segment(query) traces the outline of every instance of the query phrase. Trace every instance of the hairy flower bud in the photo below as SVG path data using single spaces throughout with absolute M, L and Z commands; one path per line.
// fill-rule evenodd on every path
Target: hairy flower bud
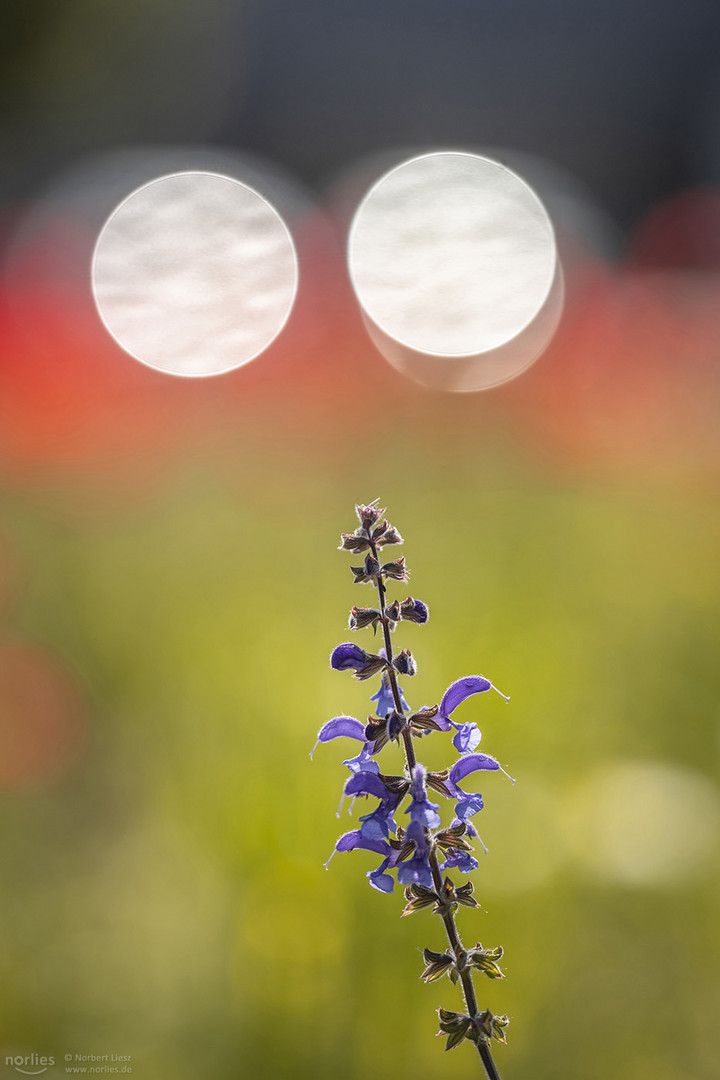
M 394 659 L 393 663 L 396 670 L 401 674 L 409 676 L 415 676 L 417 669 L 416 664 L 411 652 L 408 650 L 402 650 L 400 654 Z
M 389 740 L 398 739 L 407 726 L 407 722 L 404 716 L 394 710 L 386 717 L 387 730 Z
M 396 560 L 383 564 L 381 568 L 382 574 L 387 578 L 403 582 L 408 582 L 410 572 L 405 565 L 405 557 L 403 556 Z
M 419 736 L 426 734 L 431 731 L 440 731 L 441 729 L 434 719 L 439 710 L 439 705 L 429 707 L 424 707 L 408 717 L 408 721 L 411 726 L 413 733 Z
M 372 555 L 368 554 L 362 567 L 352 567 L 350 568 L 354 575 L 354 583 L 361 583 L 376 582 L 380 571 L 380 566 L 378 562 Z
M 344 550 L 356 553 L 361 553 L 370 549 L 370 541 L 364 529 L 360 527 L 352 534 L 341 533 L 341 543 L 338 550 Z
M 372 538 L 377 547 L 381 547 L 392 544 L 402 544 L 404 541 L 398 531 L 387 521 L 385 520 L 373 531 Z
M 379 719 L 372 717 L 368 717 L 368 723 L 365 729 L 365 737 L 368 742 L 372 742 L 374 747 L 373 752 L 377 752 L 390 740 L 398 740 L 400 736 L 407 727 L 407 720 L 402 714 L 392 709 L 385 718 Z
M 408 902 L 400 917 L 414 913 L 414 912 L 438 903 L 439 899 L 438 894 L 433 890 L 420 885 L 414 884 L 406 887 L 404 892 L 405 898 Z
M 400 614 L 400 618 L 404 620 L 422 624 L 427 623 L 429 614 L 427 606 L 422 601 L 409 597 L 399 605 Z
M 375 499 L 369 505 L 359 504 L 354 506 L 362 527 L 367 530 L 372 529 L 384 514 L 384 509 L 379 509 L 377 504 L 379 500 Z
M 354 606 L 350 613 L 348 625 L 350 630 L 363 629 L 371 625 L 376 626 L 381 618 L 381 611 L 370 608 L 362 608 Z
M 446 1050 L 452 1049 L 459 1044 L 466 1038 L 472 1038 L 472 1018 L 466 1014 L 451 1011 L 440 1008 L 438 1012 L 440 1021 L 438 1036 L 447 1035 Z
M 491 949 L 483 949 L 482 945 L 478 942 L 475 948 L 471 949 L 468 953 L 468 962 L 472 967 L 493 979 L 500 979 L 504 978 L 504 974 L 499 967 L 497 961 L 501 959 L 503 954 L 503 950 L 501 946 Z
M 377 719 L 369 716 L 367 725 L 364 731 L 364 735 L 367 742 L 373 744 L 373 753 L 377 753 L 388 741 L 387 724 L 385 719 Z
M 384 612 L 385 616 L 393 622 L 399 621 L 401 617 L 400 610 L 400 603 L 396 599 L 392 604 L 386 606 Z
M 500 1016 L 496 1016 L 488 1010 L 478 1015 L 478 1020 L 479 1036 L 488 1039 L 493 1038 L 506 1044 L 506 1041 L 504 1030 L 509 1023 L 509 1019 L 506 1015 Z
M 446 973 L 453 964 L 453 957 L 448 953 L 438 953 L 426 947 L 423 952 L 423 957 L 427 966 L 420 977 L 427 983 L 436 980 Z

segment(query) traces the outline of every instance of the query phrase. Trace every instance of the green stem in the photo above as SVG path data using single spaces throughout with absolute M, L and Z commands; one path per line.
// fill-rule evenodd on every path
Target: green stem
M 473 981 L 469 970 L 466 968 L 459 973 L 468 1013 L 474 1020 L 478 1018 L 479 1014 Z M 455 923 L 452 911 L 447 911 L 442 917 L 449 942 L 457 960 L 464 950 Z M 487 1042 L 481 1042 L 476 1044 L 489 1080 L 501 1080 L 498 1073 Z M 442 882 L 442 877 L 438 863 L 435 848 L 431 846 L 429 861 L 436 892 L 441 896 Z

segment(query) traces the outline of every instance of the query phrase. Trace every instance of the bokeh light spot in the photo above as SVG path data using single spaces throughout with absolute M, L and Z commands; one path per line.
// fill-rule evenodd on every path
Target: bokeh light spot
M 121 347 L 141 362 L 168 373 L 186 376 L 209 376 L 232 370 L 259 356 L 275 339 L 289 318 L 297 289 L 298 273 L 295 247 L 285 223 L 269 202 L 253 189 L 235 179 L 215 173 L 192 171 L 163 176 L 133 191 L 114 211 L 101 230 L 93 255 L 92 282 L 95 301 L 104 324 Z
M 448 389 L 465 390 L 488 388 L 515 376 L 538 356 L 556 328 L 562 304 L 562 282 L 553 227 L 540 199 L 521 178 L 504 166 L 483 156 L 461 152 L 439 152 L 411 158 L 385 174 L 374 184 L 357 209 L 350 228 L 348 258 L 351 281 L 374 342 L 389 360 L 418 381 Z
M 580 860 L 600 877 L 631 886 L 659 886 L 677 883 L 695 875 L 711 862 L 720 840 L 720 796 L 717 787 L 699 773 L 680 766 L 651 762 L 609 764 L 590 775 L 570 796 L 564 817 L 568 841 Z

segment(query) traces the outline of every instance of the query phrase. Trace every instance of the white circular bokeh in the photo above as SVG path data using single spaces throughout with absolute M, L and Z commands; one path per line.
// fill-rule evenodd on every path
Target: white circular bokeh
M 277 211 L 254 189 L 230 177 L 211 172 L 187 171 L 160 177 L 135 190 L 113 211 L 98 237 L 92 260 L 92 285 L 95 302 L 105 326 L 121 347 L 138 360 L 159 370 L 181 376 L 208 376 L 230 371 L 254 359 L 272 343 L 287 322 L 294 302 L 298 281 L 297 255 L 288 229 Z
M 484 388 L 513 378 L 539 355 L 557 326 L 562 306 L 562 281 L 553 226 L 541 200 L 521 178 L 504 166 L 481 155 L 448 151 L 421 155 L 398 165 L 378 180 L 360 203 L 351 225 L 348 246 L 349 276 L 374 341 L 392 363 L 421 382 L 463 390 Z
M 599 877 L 633 887 L 654 887 L 671 885 L 694 877 L 716 866 L 720 843 L 720 795 L 716 784 L 696 770 L 670 763 L 649 761 L 608 761 L 586 776 L 569 794 L 562 813 L 563 827 L 569 845 L 580 861 Z

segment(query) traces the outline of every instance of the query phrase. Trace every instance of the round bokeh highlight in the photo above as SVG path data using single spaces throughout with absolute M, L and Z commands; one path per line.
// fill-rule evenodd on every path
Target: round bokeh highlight
M 136 189 L 116 207 L 101 230 L 92 257 L 92 288 L 97 309 L 109 333 L 126 352 L 146 365 L 169 374 L 194 377 L 211 376 L 231 371 L 253 360 L 272 344 L 289 319 L 298 287 L 298 260 L 291 234 L 277 210 L 253 188 L 233 178 L 212 172 L 188 171 L 162 176 Z
M 512 379 L 539 357 L 556 330 L 563 307 L 563 281 L 553 226 L 540 198 L 526 182 L 505 166 L 486 157 L 465 152 L 442 151 L 416 156 L 389 170 L 370 188 L 355 212 L 348 237 L 348 266 L 351 282 L 371 338 L 390 363 L 414 380 L 435 388 L 464 391 L 486 389 Z

